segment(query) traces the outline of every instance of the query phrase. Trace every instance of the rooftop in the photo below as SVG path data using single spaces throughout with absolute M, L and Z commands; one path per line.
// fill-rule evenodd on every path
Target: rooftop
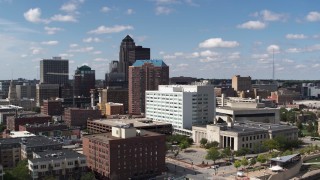
M 105 119 L 93 120 L 93 122 L 101 124 L 103 124 L 111 126 L 127 125 L 128 124 L 133 123 L 133 126 L 137 128 L 140 127 L 150 126 L 159 125 L 169 125 L 169 123 L 162 122 L 158 121 L 155 121 L 151 119 L 147 118 L 138 118 L 134 119 Z
M 272 161 L 280 162 L 284 163 L 290 160 L 295 157 L 301 155 L 299 154 L 294 154 L 290 155 L 284 156 L 273 158 L 269 159 Z
M 44 146 L 55 145 L 62 145 L 61 143 L 57 142 L 54 141 L 48 138 L 41 136 L 31 136 L 33 137 L 29 137 L 21 138 L 21 143 L 28 147 Z
M 146 63 L 150 63 L 157 67 L 167 67 L 167 65 L 161 60 L 137 60 L 132 66 L 136 67 L 140 67 L 144 65 Z
M 33 164 L 38 162 L 49 161 L 55 160 L 68 159 L 81 158 L 85 158 L 86 156 L 82 154 L 80 154 L 75 151 L 66 149 L 61 149 L 63 150 L 51 150 L 40 152 L 38 152 L 34 153 L 36 154 L 38 158 L 30 159 L 30 160 Z
M 23 137 L 31 137 L 36 135 L 34 134 L 33 134 L 27 131 L 11 131 L 10 133 L 10 137 L 14 138 Z

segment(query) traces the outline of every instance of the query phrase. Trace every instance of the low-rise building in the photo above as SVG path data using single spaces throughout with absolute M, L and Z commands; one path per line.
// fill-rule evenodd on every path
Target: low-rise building
M 62 107 L 62 103 L 61 100 L 43 100 L 43 105 L 41 107 L 41 113 L 47 115 L 53 116 L 57 116 L 62 115 L 63 111 Z
M 104 119 L 88 120 L 87 125 L 87 130 L 91 133 L 100 133 L 111 132 L 113 126 L 123 125 L 128 124 L 132 124 L 135 128 L 139 129 L 144 130 L 155 132 L 162 134 L 166 134 L 168 135 L 172 134 L 173 129 L 171 124 L 169 123 L 162 122 L 158 121 L 155 121 L 149 118 L 144 118 L 128 119 L 124 119 L 118 118 L 120 119 Z
M 19 125 L 32 124 L 37 123 L 41 124 L 50 122 L 51 120 L 51 116 L 46 115 L 42 114 L 17 114 L 19 115 L 7 117 L 7 129 L 14 131 L 18 131 L 19 129 Z
M 57 179 L 61 180 L 68 179 L 80 179 L 82 175 L 86 172 L 86 156 L 71 150 L 63 149 L 61 150 L 52 150 L 40 152 L 33 153 L 33 159 L 28 159 L 28 167 L 31 177 L 36 180 L 41 179 L 47 176 L 52 176 Z
M 4 139 L 0 139 L 0 163 L 5 169 L 8 168 L 12 168 L 16 166 L 20 160 L 21 158 L 21 151 L 20 153 L 21 147 L 21 143 L 20 145 L 21 139 L 19 138 L 6 138 Z
M 110 103 L 106 103 L 105 106 L 106 108 L 105 113 L 106 111 L 105 115 L 123 115 L 124 113 L 124 107 L 122 103 L 118 103 L 108 102 Z
M 283 125 L 279 124 L 263 123 L 247 121 L 238 123 L 233 123 L 230 118 L 227 123 L 219 123 L 210 125 L 202 126 L 193 126 L 193 139 L 195 143 L 199 144 L 201 139 L 204 138 L 208 139 L 209 142 L 215 141 L 219 142 L 221 148 L 231 147 L 229 148 L 236 151 L 242 148 L 247 148 L 253 151 L 258 151 L 261 146 L 263 141 L 268 139 L 272 139 L 278 136 L 282 136 L 289 140 L 294 140 L 298 139 L 298 128 L 295 126 Z
M 112 132 L 85 136 L 83 138 L 83 152 L 87 159 L 88 168 L 94 171 L 102 177 L 99 179 L 147 179 L 159 175 L 165 171 L 165 135 L 160 134 L 148 131 L 138 130 L 130 126 L 124 125 L 125 126 L 112 127 Z
M 100 110 L 90 109 L 71 108 L 69 108 L 65 110 L 64 115 L 64 120 L 68 127 L 77 126 L 81 127 L 82 128 L 86 128 L 87 124 L 87 120 L 90 118 L 91 119 L 97 119 L 101 117 L 101 113 Z

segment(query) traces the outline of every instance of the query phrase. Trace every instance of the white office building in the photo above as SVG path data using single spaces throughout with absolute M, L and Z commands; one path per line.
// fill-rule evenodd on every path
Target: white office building
M 174 132 L 184 134 L 191 135 L 192 131 L 192 125 L 197 125 L 206 124 L 209 122 L 213 122 L 213 118 L 215 117 L 215 103 L 214 86 L 182 85 L 159 85 L 159 90 L 153 91 L 146 91 L 146 117 L 154 120 L 166 122 L 172 124 Z

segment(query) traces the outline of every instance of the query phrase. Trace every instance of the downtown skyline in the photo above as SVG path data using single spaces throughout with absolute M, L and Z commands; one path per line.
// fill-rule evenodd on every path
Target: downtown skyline
M 250 76 L 254 79 L 272 79 L 272 62 L 274 53 L 275 79 L 318 79 L 320 63 L 320 7 L 320 3 L 315 1 L 310 2 L 293 0 L 260 2 L 254 1 L 238 1 L 232 0 L 222 1 L 200 0 L 141 0 L 137 1 L 121 0 L 104 0 L 36 1 L 0 0 L 0 54 L 2 65 L 0 69 L 0 79 L 13 79 L 21 77 L 29 79 L 39 79 L 39 71 L 40 60 L 60 56 L 65 59 L 69 59 L 69 73 L 74 74 L 75 69 L 85 64 L 96 70 L 96 79 L 104 79 L 104 75 L 107 71 L 109 62 L 119 59 L 119 47 L 122 39 L 128 34 L 134 39 L 137 44 L 151 49 L 151 59 L 162 59 L 170 68 L 170 77 L 177 76 L 190 76 L 200 78 L 230 78 L 236 74 L 243 76 Z

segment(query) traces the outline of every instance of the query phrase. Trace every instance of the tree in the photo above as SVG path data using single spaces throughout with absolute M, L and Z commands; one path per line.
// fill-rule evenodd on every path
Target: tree
M 249 162 L 244 156 L 241 161 L 241 165 L 245 167 L 249 165 Z
M 259 154 L 257 157 L 257 161 L 261 163 L 265 163 L 267 160 L 267 158 L 265 154 Z
M 215 165 L 215 161 L 221 158 L 221 154 L 220 153 L 216 148 L 213 147 L 211 148 L 207 151 L 207 154 L 205 158 L 208 160 L 213 160 Z
M 82 176 L 81 176 L 80 180 L 96 180 L 95 175 L 93 172 L 87 172 L 87 173 Z
M 255 158 L 252 158 L 249 163 L 251 165 L 249 166 L 254 166 L 256 163 L 257 162 Z
M 208 140 L 206 138 L 202 138 L 200 141 L 201 148 L 202 147 L 203 147 L 207 144 Z
M 241 165 L 241 161 L 240 160 L 236 160 L 234 163 L 234 167 L 238 170 L 238 169 Z
M 285 156 L 293 154 L 292 151 L 288 150 L 287 150 L 281 154 L 283 155 L 281 156 Z
M 309 132 L 313 132 L 314 130 L 314 126 L 312 122 L 313 121 L 308 121 L 307 130 Z
M 230 161 L 231 154 L 232 156 L 232 152 L 230 148 L 231 147 L 226 147 L 228 148 L 224 148 L 221 153 L 221 156 L 225 158 L 228 158 Z
M 249 153 L 250 153 L 250 149 L 246 148 L 240 148 L 239 150 L 235 152 L 236 156 L 244 156 Z
M 23 161 L 19 161 L 16 167 L 11 170 L 6 172 L 5 174 L 5 178 L 3 179 L 9 179 L 22 180 L 29 179 L 32 177 L 29 174 L 28 165 L 28 161 L 26 160 L 21 160 Z
M 182 141 L 179 145 L 179 146 L 181 149 L 182 150 L 183 150 L 187 148 L 191 146 L 190 145 L 188 141 Z
M 208 142 L 205 146 L 206 149 L 209 149 L 213 147 L 217 148 L 219 145 L 220 144 L 216 141 L 212 141 L 214 142 Z
M 276 141 L 273 139 L 269 139 L 264 141 L 263 140 L 263 145 L 267 147 L 269 151 L 272 151 L 273 149 L 277 149 L 279 146 L 277 142 L 278 141 Z
M 287 116 L 288 110 L 285 108 L 280 108 L 280 120 L 283 121 L 287 121 Z

